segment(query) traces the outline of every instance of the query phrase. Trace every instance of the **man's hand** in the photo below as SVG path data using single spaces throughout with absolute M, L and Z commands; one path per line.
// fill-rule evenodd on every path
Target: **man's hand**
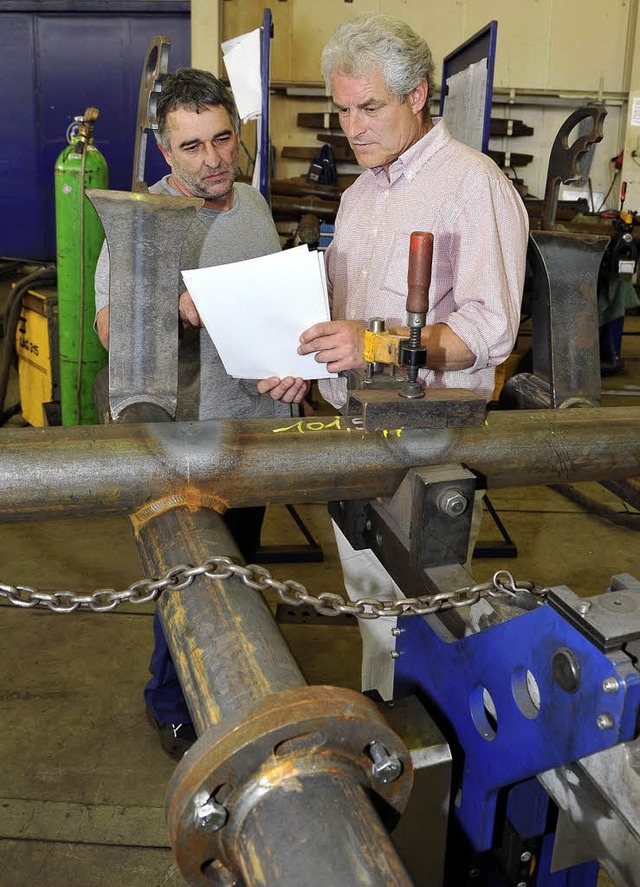
M 364 336 L 366 325 L 363 321 L 347 320 L 323 322 L 316 324 L 302 333 L 298 350 L 298 354 L 306 354 L 316 352 L 315 357 L 316 362 L 325 363 L 330 371 L 336 372 L 363 367 L 365 363 L 363 358 Z
M 191 296 L 186 289 L 179 297 L 179 315 L 180 319 L 184 325 L 198 326 L 202 326 L 202 321 Z
M 272 399 L 286 403 L 300 403 L 307 393 L 310 387 L 310 383 L 300 378 L 288 377 L 281 378 L 277 377 L 271 377 L 267 379 L 261 380 L 257 384 L 257 389 L 260 394 L 269 394 Z

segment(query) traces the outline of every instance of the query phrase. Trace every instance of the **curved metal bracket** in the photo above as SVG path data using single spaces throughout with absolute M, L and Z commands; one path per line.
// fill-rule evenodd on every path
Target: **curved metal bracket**
M 550 405 L 556 408 L 575 405 L 575 398 L 581 404 L 599 405 L 601 398 L 600 370 L 598 340 L 597 284 L 599 269 L 609 238 L 604 236 L 590 236 L 560 232 L 533 231 L 530 236 L 529 260 L 534 271 L 534 287 L 532 303 L 533 333 L 533 371 L 536 377 L 549 385 Z
M 607 114 L 607 110 L 604 105 L 588 105 L 574 111 L 561 126 L 555 139 L 550 155 L 541 226 L 541 230 L 554 230 L 560 184 L 574 181 L 582 177 L 577 164 L 591 145 L 603 139 L 603 121 Z M 578 136 L 572 144 L 568 143 L 569 136 L 577 124 L 591 116 L 593 126 L 589 132 Z
M 158 96 L 162 88 L 162 83 L 168 72 L 169 54 L 171 39 L 167 36 L 158 35 L 153 38 L 146 55 L 141 78 L 139 95 L 133 168 L 132 191 L 137 192 L 145 192 L 149 189 L 145 179 L 145 167 L 147 140 L 147 132 L 157 129 L 156 109 Z
M 116 421 L 126 408 L 136 404 L 154 404 L 174 419 L 177 403 L 179 318 L 178 313 L 178 294 L 180 290 L 180 257 L 184 237 L 203 203 L 202 199 L 156 194 L 87 189 L 86 193 L 103 225 L 109 253 L 109 345 L 109 400 L 111 416 Z

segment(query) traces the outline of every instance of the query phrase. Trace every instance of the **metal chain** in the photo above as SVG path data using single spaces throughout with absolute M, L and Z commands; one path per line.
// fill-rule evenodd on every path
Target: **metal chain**
M 541 586 L 528 580 L 516 582 L 509 571 L 503 570 L 496 572 L 490 581 L 447 592 L 441 592 L 417 597 L 388 600 L 369 598 L 348 601 L 340 595 L 332 593 L 310 594 L 305 586 L 293 580 L 278 581 L 265 567 L 253 564 L 242 566 L 223 556 L 209 557 L 199 566 L 184 564 L 173 567 L 160 579 L 143 579 L 131 584 L 127 590 L 119 592 L 112 589 L 99 589 L 89 595 L 79 595 L 69 591 L 45 593 L 26 585 L 16 586 L 0 583 L 0 597 L 16 607 L 27 608 L 45 607 L 57 613 L 69 613 L 81 610 L 108 612 L 125 603 L 142 604 L 155 600 L 164 590 L 181 590 L 186 588 L 200 575 L 212 579 L 227 580 L 238 576 L 247 587 L 264 592 L 273 589 L 284 603 L 297 607 L 307 605 L 321 614 L 331 616 L 346 614 L 362 619 L 374 619 L 386 616 L 397 617 L 429 614 L 452 608 L 471 606 L 484 597 L 513 596 L 519 593 L 528 593 L 543 599 L 547 590 Z

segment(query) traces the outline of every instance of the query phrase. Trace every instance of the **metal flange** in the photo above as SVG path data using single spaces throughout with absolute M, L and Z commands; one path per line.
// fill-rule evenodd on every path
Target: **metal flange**
M 268 696 L 257 705 L 213 727 L 203 734 L 180 762 L 169 785 L 166 808 L 169 835 L 179 869 L 189 885 L 225 885 L 242 884 L 241 834 L 245 821 L 268 793 L 294 783 L 297 797 L 304 796 L 306 782 L 323 774 L 331 774 L 332 779 L 362 786 L 382 816 L 395 823 L 407 803 L 413 780 L 413 770 L 409 751 L 397 734 L 390 728 L 378 706 L 360 693 L 335 687 L 313 686 L 288 690 Z M 399 775 L 390 781 L 383 780 L 369 750 L 374 743 L 400 762 Z M 271 853 L 279 853 L 272 836 L 267 843 Z

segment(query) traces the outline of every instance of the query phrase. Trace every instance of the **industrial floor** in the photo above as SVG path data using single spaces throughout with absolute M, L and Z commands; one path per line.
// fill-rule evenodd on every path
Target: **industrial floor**
M 4 664 L 0 681 L 0 887 L 161 887 L 183 884 L 173 862 L 164 827 L 164 794 L 174 766 L 161 750 L 157 738 L 145 719 L 142 698 L 152 640 L 152 605 L 122 607 L 113 613 L 57 615 L 46 611 L 20 610 L 5 603 L 0 606 L 0 661 Z M 582 484 L 577 488 L 599 506 L 585 507 L 548 488 L 526 488 L 491 492 L 491 501 L 518 549 L 517 559 L 476 559 L 473 572 L 482 581 L 500 567 L 507 567 L 517 576 L 548 584 L 565 584 L 584 596 L 605 590 L 613 573 L 626 572 L 640 576 L 639 516 L 597 484 Z M 91 591 L 101 587 L 125 588 L 143 573 L 125 515 L 0 526 L 0 582 L 35 586 L 41 590 Z M 360 640 L 356 626 L 332 624 L 328 618 L 326 624 L 282 624 L 282 629 L 308 681 L 359 688 Z M 341 591 L 341 575 L 324 504 L 303 506 L 297 510 L 324 551 L 324 562 L 270 566 L 276 577 L 300 580 L 314 592 Z M 616 392 L 604 397 L 604 405 L 640 406 L 640 316 L 626 318 L 623 350 L 624 372 L 602 380 L 604 389 Z M 262 543 L 292 543 L 298 532 L 283 506 L 269 508 Z M 481 542 L 499 539 L 497 528 L 485 513 L 480 535 Z M 600 506 L 615 511 L 619 524 L 599 514 Z M 16 395 L 14 378 L 6 402 Z M 19 413 L 9 424 L 20 425 Z

